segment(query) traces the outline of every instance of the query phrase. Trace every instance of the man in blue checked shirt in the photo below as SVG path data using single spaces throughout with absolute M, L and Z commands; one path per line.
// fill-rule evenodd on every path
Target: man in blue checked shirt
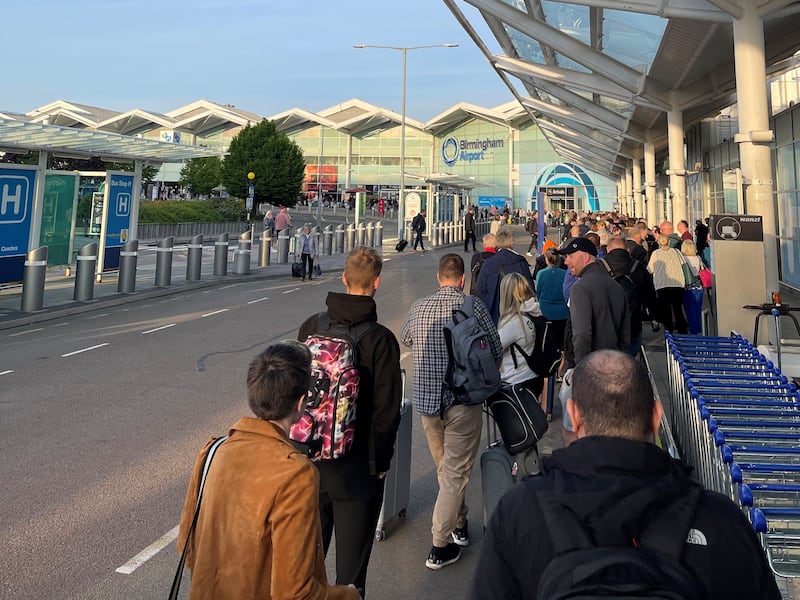
M 453 319 L 453 310 L 460 309 L 464 301 L 464 262 L 460 255 L 450 253 L 440 259 L 437 275 L 439 288 L 435 293 L 414 302 L 402 326 L 401 342 L 413 350 L 413 388 L 414 406 L 420 415 L 430 450 L 436 466 L 439 489 L 432 517 L 433 546 L 426 562 L 428 568 L 438 570 L 460 559 L 461 547 L 470 545 L 467 523 L 467 507 L 464 501 L 464 495 L 480 442 L 482 420 L 481 405 L 466 406 L 458 402 L 449 389 L 443 388 L 442 383 L 448 363 L 448 355 L 442 327 Z M 502 346 L 495 326 L 484 303 L 477 296 L 474 300 L 474 313 L 489 340 L 492 354 L 498 362 L 502 356 Z

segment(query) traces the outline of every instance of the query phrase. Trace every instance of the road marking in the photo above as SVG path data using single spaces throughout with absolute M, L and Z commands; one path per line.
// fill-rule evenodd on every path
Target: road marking
M 0 376 L 14 373 L 14 371 L 12 370 L 8 370 L 0 372 Z
M 265 297 L 250 301 L 246 304 L 253 304 L 268 300 L 268 297 Z
M 221 287 L 220 290 L 223 290 L 238 286 L 239 285 L 240 285 L 239 283 L 236 283 Z
M 123 574 L 130 574 L 153 557 L 164 548 L 176 540 L 178 535 L 179 526 L 176 526 L 146 548 L 123 565 L 116 569 L 115 572 Z
M 229 310 L 228 308 L 224 308 L 219 310 L 208 313 L 201 315 L 202 318 L 211 316 L 225 312 Z
M 103 347 L 109 345 L 109 343 L 103 343 L 94 346 L 75 351 L 60 355 L 63 357 L 68 357 L 85 352 Z
M 158 327 L 150 330 L 144 331 L 143 330 L 142 335 L 148 334 L 162 330 L 173 327 L 177 324 L 173 323 L 169 324 Z
M 65 326 L 69 324 L 68 322 L 65 322 L 61 323 L 53 325 L 53 327 L 60 327 Z
M 411 355 L 411 352 L 409 351 L 407 352 L 405 352 L 401 353 L 400 358 L 400 362 L 401 362 Z
M 281 293 L 286 294 L 291 293 L 300 289 L 302 289 L 299 287 L 297 287 L 283 292 Z
M 101 317 L 108 316 L 108 313 L 103 313 L 101 314 L 95 315 L 87 317 L 86 316 L 86 320 L 96 319 Z
M 44 329 L 42 328 L 35 328 L 37 329 L 33 329 L 8 335 L 8 337 L 15 337 L 28 334 L 31 333 L 41 331 Z

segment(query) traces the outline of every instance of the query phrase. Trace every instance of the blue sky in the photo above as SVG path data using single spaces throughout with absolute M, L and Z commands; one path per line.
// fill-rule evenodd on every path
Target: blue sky
M 408 53 L 407 116 L 425 121 L 461 101 L 490 107 L 512 100 L 511 94 L 441 0 L 77 0 L 40 0 L 36 2 L 9 2 L 3 9 L 4 32 L 0 39 L 5 83 L 0 101 L 0 110 L 25 112 L 59 99 L 124 111 L 137 107 L 162 113 L 201 98 L 234 105 L 267 116 L 295 107 L 317 111 L 354 97 L 399 112 L 401 89 L 401 51 L 351 48 L 354 43 L 406 46 L 457 42 L 461 47 L 418 50 Z M 464 4 L 461 8 L 471 18 L 476 12 Z M 497 46 L 490 34 L 483 38 Z

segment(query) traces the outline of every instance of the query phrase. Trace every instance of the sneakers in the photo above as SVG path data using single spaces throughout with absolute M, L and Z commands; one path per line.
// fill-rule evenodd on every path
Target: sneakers
M 425 564 L 426 567 L 433 570 L 439 570 L 448 565 L 455 563 L 460 559 L 461 551 L 460 546 L 455 543 L 450 543 L 444 547 L 439 547 L 433 546 Z
M 470 545 L 470 538 L 468 530 L 468 525 L 465 523 L 464 527 L 458 528 L 460 527 L 455 528 L 451 534 L 454 543 L 462 547 L 466 547 Z
M 526 255 L 530 257 L 531 257 L 534 255 L 530 252 L 526 252 Z

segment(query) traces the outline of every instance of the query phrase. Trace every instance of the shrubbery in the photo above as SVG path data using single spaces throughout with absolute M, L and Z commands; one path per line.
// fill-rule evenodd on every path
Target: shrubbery
M 227 222 L 244 220 L 246 216 L 244 201 L 232 198 L 222 199 L 185 201 L 175 200 L 159 201 L 157 200 L 140 202 L 139 223 L 175 223 L 198 222 Z

